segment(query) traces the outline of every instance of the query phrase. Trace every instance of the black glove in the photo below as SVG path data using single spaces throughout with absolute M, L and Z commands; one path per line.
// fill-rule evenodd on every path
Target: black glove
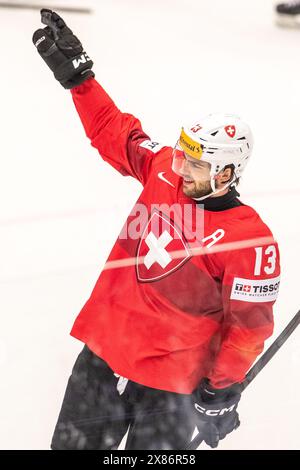
M 235 384 L 230 387 L 222 389 L 215 389 L 210 386 L 208 379 L 202 379 L 201 383 L 194 393 L 194 406 L 197 417 L 196 425 L 204 440 L 210 447 L 214 448 L 218 446 L 219 440 L 224 439 L 226 435 L 233 431 L 240 425 L 239 416 L 236 410 L 241 394 L 239 384 Z
M 69 89 L 79 85 L 87 79 L 95 76 L 92 70 L 93 63 L 84 51 L 81 43 L 78 39 L 66 25 L 62 18 L 56 13 L 46 9 L 41 9 L 41 19 L 42 23 L 48 26 L 37 30 L 33 36 L 33 42 L 41 56 L 45 61 L 54 74 L 55 78 L 59 81 L 64 88 Z

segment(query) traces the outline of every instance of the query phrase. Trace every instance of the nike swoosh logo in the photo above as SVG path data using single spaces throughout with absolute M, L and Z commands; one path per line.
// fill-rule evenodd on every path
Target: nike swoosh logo
M 174 188 L 176 187 L 162 175 L 166 174 L 164 173 L 166 172 L 160 172 L 159 174 L 158 172 L 158 177 L 163 181 L 165 182 Z

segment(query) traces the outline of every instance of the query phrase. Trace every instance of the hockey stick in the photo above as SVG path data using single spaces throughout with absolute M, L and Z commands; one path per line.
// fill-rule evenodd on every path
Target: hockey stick
M 242 393 L 267 364 L 286 341 L 295 329 L 296 329 L 300 322 L 300 309 L 282 332 L 272 344 L 254 365 L 246 375 L 244 381 L 240 385 Z M 196 450 L 203 440 L 201 433 L 199 433 L 187 446 L 184 450 Z
M 41 10 L 45 6 L 41 4 L 20 3 L 0 2 L 0 8 L 7 8 L 12 9 L 10 8 L 21 9 L 28 9 Z M 92 13 L 92 9 L 83 7 L 60 6 L 56 5 L 58 6 L 51 6 L 52 10 L 59 11 L 71 13 L 75 13 L 88 14 Z

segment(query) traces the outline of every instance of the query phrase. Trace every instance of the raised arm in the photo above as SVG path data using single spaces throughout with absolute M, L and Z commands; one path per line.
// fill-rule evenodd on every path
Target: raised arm
M 139 180 L 144 186 L 150 173 L 152 164 L 152 158 L 161 150 L 162 145 L 156 142 L 151 141 L 149 137 L 143 130 L 141 126 L 140 121 L 130 114 L 122 113 L 116 106 L 112 100 L 95 79 L 89 79 L 81 85 L 71 90 L 74 103 L 83 125 L 87 136 L 91 141 L 92 145 L 98 150 L 102 158 L 110 164 L 122 174 L 132 176 Z
M 51 10 L 42 9 L 41 14 L 41 21 L 48 26 L 36 31 L 33 36 L 33 41 L 39 53 L 51 70 L 56 78 L 64 88 L 71 90 L 75 105 L 87 135 L 90 139 L 93 146 L 97 148 L 102 157 L 122 174 L 132 176 L 139 180 L 142 184 L 146 183 L 151 170 L 153 156 L 161 150 L 162 146 L 156 142 L 151 141 L 148 135 L 144 132 L 138 119 L 131 115 L 120 111 L 100 85 L 96 82 L 92 69 L 93 63 L 84 50 L 80 41 L 68 27 L 62 18 Z

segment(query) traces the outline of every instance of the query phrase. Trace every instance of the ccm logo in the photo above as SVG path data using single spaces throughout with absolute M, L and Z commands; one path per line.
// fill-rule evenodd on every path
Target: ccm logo
M 226 413 L 233 411 L 236 405 L 235 404 L 228 408 L 219 409 L 213 410 L 208 410 L 204 408 L 197 404 L 195 404 L 195 407 L 197 411 L 208 416 L 221 416 L 225 414 Z
M 81 64 L 85 64 L 88 61 L 90 61 L 90 58 L 86 55 L 88 54 L 84 53 L 78 59 L 74 59 L 72 62 L 75 69 L 78 69 Z

